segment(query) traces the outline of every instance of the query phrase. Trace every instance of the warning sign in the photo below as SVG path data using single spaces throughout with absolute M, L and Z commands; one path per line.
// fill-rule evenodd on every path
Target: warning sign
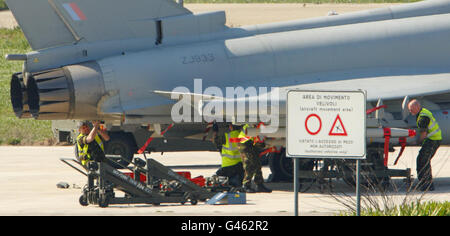
M 315 135 L 319 133 L 320 132 L 322 127 L 322 123 L 320 118 L 319 116 L 315 114 L 310 114 L 306 119 L 305 124 L 305 128 L 307 132 L 311 135 Z M 311 121 L 311 118 L 313 118 L 313 121 Z M 319 128 L 314 128 L 317 127 Z M 315 120 L 317 121 L 314 121 Z
M 362 159 L 365 157 L 366 145 L 366 112 L 366 97 L 364 91 L 302 91 L 294 90 L 288 92 L 287 101 L 287 156 L 291 157 L 314 158 L 341 158 Z
M 330 136 L 347 136 L 347 133 L 345 128 L 339 115 L 338 114 L 335 120 L 329 133 Z

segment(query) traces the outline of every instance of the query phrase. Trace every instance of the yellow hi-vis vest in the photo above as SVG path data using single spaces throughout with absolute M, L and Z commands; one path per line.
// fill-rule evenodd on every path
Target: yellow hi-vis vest
M 427 128 L 427 133 L 428 133 L 426 138 L 430 139 L 431 140 L 442 140 L 442 133 L 440 128 L 437 122 L 432 113 L 428 110 L 424 108 L 423 107 L 419 114 L 417 121 L 417 125 L 419 125 L 418 121 L 420 120 L 420 117 L 427 117 L 431 120 L 430 121 Z
M 230 142 L 230 139 L 239 137 L 240 131 L 233 131 L 225 134 L 226 143 L 222 145 L 221 157 L 222 155 L 222 167 L 226 167 L 235 165 L 241 162 L 242 162 L 240 154 L 237 143 Z
M 80 134 L 77 138 L 78 151 L 78 155 L 81 161 L 82 165 L 86 165 L 87 162 L 92 160 L 91 156 L 88 151 L 88 144 L 85 144 L 82 148 L 78 141 L 81 136 L 83 136 L 83 134 Z M 101 139 L 97 134 L 95 137 L 95 140 L 103 152 L 104 152 L 104 147 L 103 143 Z
M 246 135 L 246 131 L 249 126 L 248 124 L 247 124 L 243 126 L 238 136 L 240 144 L 241 143 L 245 143 L 249 141 L 253 141 L 253 138 Z

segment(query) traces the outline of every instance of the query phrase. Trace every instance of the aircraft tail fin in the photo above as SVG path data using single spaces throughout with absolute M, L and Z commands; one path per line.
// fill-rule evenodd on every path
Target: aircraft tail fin
M 6 2 L 23 31 L 33 50 L 37 50 L 51 47 L 80 42 L 88 42 L 108 40 L 116 40 L 139 37 L 156 37 L 158 33 L 158 18 L 191 14 L 189 10 L 178 4 L 172 0 L 133 0 L 129 1 L 115 0 L 35 0 L 31 1 L 27 0 L 6 0 Z

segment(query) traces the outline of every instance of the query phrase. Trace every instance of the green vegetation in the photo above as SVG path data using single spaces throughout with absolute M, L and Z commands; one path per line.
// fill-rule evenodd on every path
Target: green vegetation
M 427 203 L 418 202 L 406 204 L 406 203 L 402 205 L 389 208 L 383 210 L 370 208 L 368 209 L 362 209 L 361 214 L 363 216 L 450 216 L 450 202 L 446 201 L 447 202 L 436 202 L 432 201 Z M 354 211 L 349 213 L 343 213 L 343 215 L 348 215 L 353 216 L 357 214 Z
M 33 119 L 21 120 L 16 118 L 12 110 L 10 99 L 10 83 L 11 75 L 22 70 L 22 62 L 11 62 L 5 60 L 4 55 L 18 53 L 24 53 L 31 50 L 21 30 L 19 29 L 0 29 L 0 144 L 7 145 L 28 145 L 47 140 L 52 139 L 51 122 L 47 121 L 37 121 Z
M 0 10 L 7 9 L 7 7 L 4 1 L 5 0 L 0 0 Z

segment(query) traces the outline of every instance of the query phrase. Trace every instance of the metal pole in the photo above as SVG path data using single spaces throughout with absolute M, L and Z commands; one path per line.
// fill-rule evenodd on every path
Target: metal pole
M 298 176 L 298 172 L 299 162 L 298 158 L 294 158 L 294 195 L 295 193 L 294 197 L 295 211 L 295 216 L 298 216 L 298 195 L 299 189 Z
M 360 190 L 360 170 L 361 164 L 360 166 L 360 161 L 358 158 L 356 161 L 356 196 L 356 215 L 359 216 L 361 215 L 361 205 L 360 207 L 361 200 L 360 195 L 361 197 Z

